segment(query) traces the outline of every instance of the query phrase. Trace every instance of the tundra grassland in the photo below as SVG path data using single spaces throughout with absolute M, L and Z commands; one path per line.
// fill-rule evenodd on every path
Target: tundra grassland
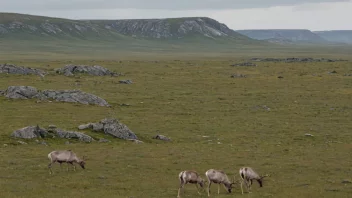
M 54 74 L 50 74 L 42 78 L 32 75 L 25 76 L 0 74 L 0 91 L 12 85 L 27 85 L 42 89 L 78 89 L 104 98 L 111 104 L 112 108 L 78 104 L 29 100 L 10 100 L 0 95 L 0 197 L 142 197 L 176 197 L 179 184 L 178 175 L 181 170 L 197 170 L 205 180 L 204 172 L 211 168 L 224 170 L 232 179 L 234 175 L 239 179 L 238 171 L 241 166 L 251 166 L 261 174 L 271 174 L 264 181 L 264 188 L 259 188 L 257 183 L 253 183 L 253 193 L 242 195 L 238 184 L 229 195 L 223 188 L 217 195 L 217 185 L 212 185 L 211 197 L 233 197 L 351 197 L 352 161 L 351 155 L 352 147 L 352 77 L 343 74 L 352 74 L 352 62 L 288 63 L 258 62 L 258 67 L 232 67 L 231 64 L 242 62 L 241 58 L 224 57 L 218 58 L 198 58 L 166 57 L 160 60 L 158 56 L 121 60 L 112 58 L 104 60 L 80 59 L 66 60 L 64 55 L 41 60 L 31 58 L 20 60 L 11 55 L 9 60 L 2 56 L 3 62 L 43 69 L 50 71 L 68 64 L 100 65 L 126 75 L 118 77 L 96 77 L 85 75 L 70 77 Z M 77 125 L 97 121 L 107 117 L 117 118 L 129 127 L 145 144 L 139 144 L 112 138 L 103 134 L 85 131 L 94 138 L 108 138 L 110 143 L 81 143 L 70 139 L 71 144 L 66 144 L 64 139 L 45 139 L 49 146 L 39 144 L 32 140 L 22 140 L 29 144 L 22 145 L 9 136 L 13 131 L 26 126 L 38 124 L 43 127 L 53 124 L 62 129 L 78 131 Z M 77 172 L 61 170 L 58 164 L 53 166 L 54 175 L 49 175 L 47 155 L 51 150 L 71 149 L 80 156 L 87 156 L 86 169 L 77 168 Z M 187 183 L 183 197 L 208 197 L 204 191 L 200 196 L 193 185 Z M 151 138 L 158 133 L 172 138 L 172 142 L 162 142 Z M 134 84 L 127 85 L 117 83 L 124 79 L 131 79 Z M 247 78 L 229 78 L 233 74 L 245 74 Z M 127 103 L 131 106 L 120 106 Z

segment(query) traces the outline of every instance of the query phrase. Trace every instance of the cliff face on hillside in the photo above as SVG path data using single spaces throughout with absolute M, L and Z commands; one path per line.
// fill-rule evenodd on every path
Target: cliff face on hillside
M 17 14 L 0 13 L 0 37 L 16 37 L 37 36 L 35 37 L 49 36 L 61 38 L 65 37 L 72 38 L 118 38 L 130 37 L 133 38 L 156 39 L 177 39 L 197 36 L 214 39 L 221 38 L 227 38 L 245 40 L 252 40 L 247 37 L 240 34 L 230 29 L 224 24 L 212 19 L 204 17 L 180 18 L 162 19 L 106 20 L 72 20 L 37 16 Z

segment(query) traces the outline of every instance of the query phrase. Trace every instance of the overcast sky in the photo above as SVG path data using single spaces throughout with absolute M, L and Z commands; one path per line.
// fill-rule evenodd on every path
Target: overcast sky
M 348 29 L 352 30 L 352 24 L 349 19 L 352 19 L 352 0 L 0 0 L 0 12 L 12 12 L 75 19 L 124 19 L 157 18 L 203 16 L 211 17 L 227 25 L 234 30 L 242 29 L 300 29 L 321 30 Z

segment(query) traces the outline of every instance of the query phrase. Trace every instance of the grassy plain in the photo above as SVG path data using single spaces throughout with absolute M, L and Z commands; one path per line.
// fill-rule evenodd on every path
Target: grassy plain
M 352 77 L 342 75 L 352 73 L 351 62 L 317 63 L 258 63 L 258 67 L 232 67 L 228 65 L 242 61 L 243 57 L 262 55 L 269 56 L 264 50 L 236 53 L 215 54 L 210 52 L 196 56 L 191 52 L 154 54 L 144 51 L 132 53 L 124 52 L 97 53 L 91 57 L 81 55 L 72 50 L 72 54 L 35 52 L 24 54 L 2 50 L 0 60 L 4 62 L 44 69 L 50 71 L 69 63 L 77 64 L 100 65 L 126 75 L 121 77 L 94 77 L 85 75 L 73 77 L 49 75 L 42 79 L 37 76 L 0 75 L 0 90 L 12 85 L 28 85 L 43 89 L 78 89 L 95 94 L 107 100 L 112 108 L 53 102 L 36 103 L 36 100 L 10 100 L 0 96 L 0 193 L 1 197 L 159 197 L 176 197 L 178 186 L 178 172 L 187 169 L 194 169 L 202 175 L 210 168 L 222 169 L 231 176 L 235 174 L 238 180 L 238 169 L 242 166 L 251 166 L 262 174 L 268 173 L 272 176 L 265 179 L 263 189 L 254 184 L 253 194 L 241 195 L 239 187 L 230 195 L 222 189 L 221 194 L 216 194 L 216 186 L 212 185 L 212 197 L 340 197 L 351 197 L 352 184 L 343 184 L 342 180 L 351 178 L 352 172 L 351 145 Z M 50 146 L 40 145 L 33 141 L 26 141 L 29 145 L 21 145 L 9 135 L 16 129 L 35 124 L 45 127 L 52 124 L 64 129 L 75 130 L 79 124 L 98 121 L 106 117 L 114 117 L 126 124 L 145 144 L 136 144 L 85 131 L 96 138 L 109 138 L 111 143 L 82 143 L 69 140 L 73 144 L 65 145 L 66 140 L 46 140 Z M 55 175 L 49 175 L 47 154 L 54 149 L 73 149 L 77 154 L 88 156 L 87 169 L 74 172 L 60 171 L 59 166 L 54 166 Z M 311 52 L 315 56 L 323 57 L 350 58 L 347 54 L 332 54 L 328 51 Z M 206 192 L 199 196 L 193 185 L 187 185 L 184 197 L 206 197 Z M 150 138 L 157 134 L 162 134 L 172 138 L 172 142 L 161 142 Z M 130 85 L 117 84 L 119 79 L 130 79 L 135 83 Z M 247 78 L 229 78 L 234 73 L 246 74 Z M 275 56 L 294 56 L 288 52 L 278 52 Z M 302 51 L 295 53 L 301 56 L 312 54 Z M 257 107 L 264 105 L 270 107 L 270 111 Z M 315 137 L 305 137 L 306 133 L 312 133 Z M 132 106 L 119 106 L 125 102 Z M 336 74 L 327 74 L 335 69 Z

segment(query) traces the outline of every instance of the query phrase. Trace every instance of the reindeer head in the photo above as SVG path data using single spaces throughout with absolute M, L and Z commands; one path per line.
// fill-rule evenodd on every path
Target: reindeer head
M 259 177 L 261 178 L 256 181 L 259 183 L 260 187 L 263 187 L 263 178 L 268 177 L 271 175 L 267 174 Z
M 199 177 L 198 178 L 198 183 L 200 186 L 200 187 L 204 188 L 204 187 L 207 182 L 208 181 L 203 180 L 203 178 Z
M 83 158 L 79 163 L 79 165 L 83 168 L 81 169 L 85 169 L 85 163 L 86 165 L 85 160 L 85 156 L 83 156 Z

